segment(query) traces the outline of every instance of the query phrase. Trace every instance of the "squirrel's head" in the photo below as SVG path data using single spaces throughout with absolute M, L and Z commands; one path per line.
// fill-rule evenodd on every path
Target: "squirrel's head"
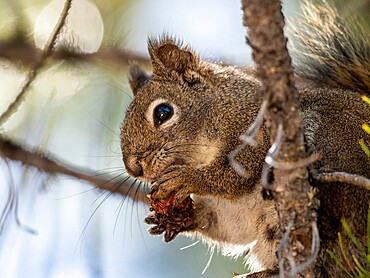
M 209 118 L 210 110 L 212 106 L 209 100 L 212 93 L 211 86 L 207 84 L 202 76 L 206 76 L 207 67 L 206 62 L 200 61 L 199 56 L 188 47 L 181 44 L 170 38 L 166 37 L 157 40 L 149 40 L 148 47 L 154 75 L 150 76 L 137 66 L 131 68 L 129 81 L 134 97 L 127 111 L 121 130 L 121 143 L 123 158 L 128 174 L 141 180 L 149 182 L 155 181 L 156 177 L 168 167 L 172 165 L 183 164 L 193 164 L 196 168 L 209 163 L 217 153 L 214 142 L 204 141 L 205 118 Z M 207 148 L 207 155 L 202 154 L 202 148 Z

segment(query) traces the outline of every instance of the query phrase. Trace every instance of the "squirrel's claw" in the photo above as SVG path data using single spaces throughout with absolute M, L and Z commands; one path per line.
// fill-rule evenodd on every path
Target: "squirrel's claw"
M 178 231 L 172 230 L 168 230 L 170 231 L 166 231 L 164 235 L 164 238 L 163 238 L 165 242 L 169 242 L 173 240 L 179 233 Z
M 174 165 L 167 168 L 165 172 L 161 174 L 156 183 L 151 189 L 156 191 L 155 202 L 158 200 L 168 200 L 174 191 L 177 194 L 182 191 L 185 184 L 185 179 L 184 177 L 187 173 L 187 168 L 183 165 Z M 180 204 L 179 200 L 176 195 L 175 200 L 178 199 L 175 204 Z M 182 202 L 187 196 L 191 195 L 189 194 L 183 198 L 182 197 Z
M 162 225 L 158 225 L 153 227 L 152 227 L 148 229 L 148 232 L 153 235 L 159 235 L 163 233 L 166 229 L 167 228 Z
M 158 224 L 159 223 L 157 219 L 154 215 L 149 215 L 151 216 L 146 217 L 144 220 L 145 223 L 150 225 L 154 224 Z

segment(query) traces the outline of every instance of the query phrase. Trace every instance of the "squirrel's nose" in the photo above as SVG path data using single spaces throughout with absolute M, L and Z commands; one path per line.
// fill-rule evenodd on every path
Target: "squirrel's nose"
M 137 177 L 143 176 L 143 169 L 140 163 L 138 162 L 136 163 L 135 164 L 128 167 L 126 165 L 126 171 L 132 176 L 136 178 Z
M 141 164 L 138 160 L 134 159 L 124 159 L 125 169 L 126 167 L 126 172 L 131 176 L 136 178 L 137 177 L 143 176 L 143 168 Z

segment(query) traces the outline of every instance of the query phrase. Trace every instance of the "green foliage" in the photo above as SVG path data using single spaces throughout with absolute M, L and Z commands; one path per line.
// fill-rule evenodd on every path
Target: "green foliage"
M 326 250 L 329 254 L 347 275 L 352 278 L 370 278 L 370 271 L 369 273 L 370 266 L 370 204 L 369 207 L 367 221 L 367 250 L 364 249 L 353 234 L 349 227 L 344 218 L 342 220 L 342 225 L 347 235 L 352 242 L 364 258 L 367 266 L 362 266 L 357 257 L 353 255 L 351 259 L 353 260 L 354 264 L 350 262 L 345 251 L 343 243 L 341 234 L 339 232 L 338 235 L 339 243 L 344 261 L 342 263 L 339 258 L 334 255 L 334 253 L 329 250 Z M 345 262 L 346 267 L 343 264 Z
M 364 152 L 369 156 L 370 156 L 370 151 L 369 147 L 365 144 L 364 139 L 360 139 L 359 142 L 360 145 Z M 370 135 L 370 128 L 367 124 L 363 124 L 362 127 L 362 128 L 366 133 Z M 369 106 L 370 104 L 370 99 L 368 97 L 364 96 L 362 98 Z

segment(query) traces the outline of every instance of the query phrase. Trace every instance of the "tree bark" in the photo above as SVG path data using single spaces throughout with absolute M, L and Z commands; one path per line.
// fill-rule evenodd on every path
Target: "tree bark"
M 296 276 L 295 271 L 301 270 L 299 266 L 308 260 L 313 260 L 311 252 L 312 237 L 315 230 L 317 201 L 308 180 L 308 174 L 307 163 L 296 163 L 305 159 L 306 155 L 302 124 L 302 117 L 299 106 L 299 96 L 294 84 L 294 79 L 291 61 L 286 45 L 286 39 L 283 32 L 284 20 L 281 10 L 281 4 L 279 0 L 242 0 L 242 7 L 244 14 L 244 25 L 249 28 L 249 37 L 247 41 L 252 48 L 253 58 L 256 64 L 257 76 L 262 85 L 262 92 L 267 103 L 267 107 L 264 116 L 271 137 L 272 143 L 278 146 L 276 154 L 271 154 L 270 159 L 278 163 L 269 163 L 276 165 L 284 165 L 284 167 L 274 166 L 273 194 L 276 202 L 276 206 L 279 216 L 281 232 L 280 236 L 282 240 L 280 246 L 283 261 L 279 260 L 280 272 L 290 270 L 290 276 Z M 314 277 L 312 264 L 298 274 L 303 277 Z M 281 137 L 277 138 L 280 125 L 282 128 Z M 294 264 L 290 263 L 288 259 L 294 259 Z

